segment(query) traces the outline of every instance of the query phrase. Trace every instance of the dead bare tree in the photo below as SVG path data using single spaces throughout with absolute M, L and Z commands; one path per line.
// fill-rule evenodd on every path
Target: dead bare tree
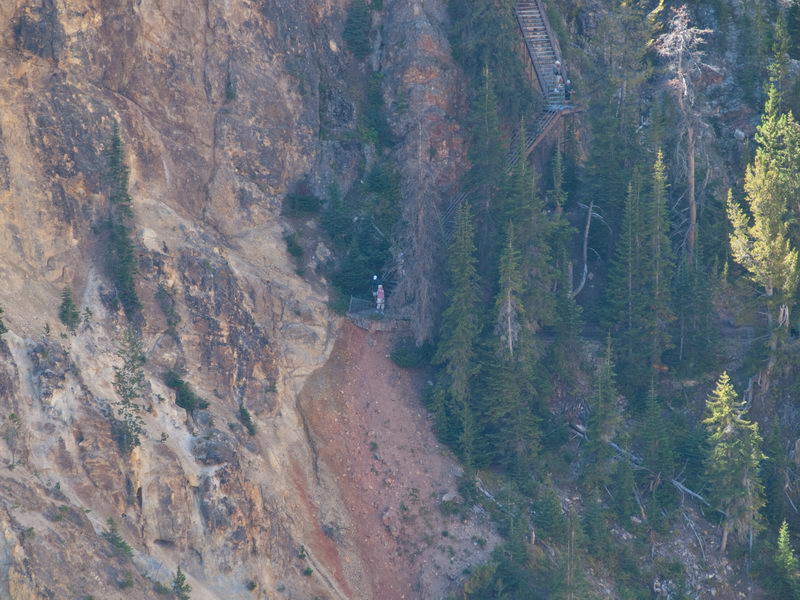
M 695 135 L 697 127 L 698 115 L 695 108 L 696 88 L 695 81 L 700 74 L 703 66 L 703 53 L 699 48 L 705 41 L 705 36 L 713 32 L 709 29 L 702 29 L 690 26 L 690 17 L 686 4 L 674 10 L 668 25 L 668 31 L 657 38 L 654 46 L 658 54 L 666 58 L 668 67 L 673 76 L 669 81 L 669 86 L 674 92 L 682 119 L 682 127 L 685 133 L 686 141 L 687 196 L 689 212 L 689 222 L 687 238 L 687 255 L 691 261 L 697 237 L 697 229 L 696 158 L 696 142 Z

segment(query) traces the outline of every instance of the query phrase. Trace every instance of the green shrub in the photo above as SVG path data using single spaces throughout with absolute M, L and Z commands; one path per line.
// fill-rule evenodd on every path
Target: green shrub
M 303 247 L 298 243 L 297 238 L 295 233 L 288 233 L 284 235 L 284 240 L 286 244 L 288 253 L 295 258 L 298 259 L 302 258 L 304 251 Z
M 241 422 L 247 431 L 249 435 L 254 436 L 256 432 L 256 428 L 251 416 L 249 412 L 246 407 L 242 404 L 239 411 L 239 417 Z
M 124 589 L 132 587 L 134 585 L 133 576 L 130 571 L 123 571 L 121 579 L 117 579 L 117 584 L 120 589 Z
M 228 103 L 234 101 L 237 97 L 237 93 L 236 84 L 234 79 L 229 71 L 228 71 L 225 82 L 224 91 L 224 103 Z
M 353 0 L 348 9 L 343 32 L 343 38 L 351 52 L 359 59 L 363 59 L 368 55 L 370 48 L 369 36 L 371 25 L 371 18 L 370 9 L 364 0 Z
M 382 79 L 379 74 L 373 74 L 367 83 L 365 102 L 363 110 L 363 120 L 365 129 L 375 133 L 369 134 L 375 144 L 380 147 L 389 147 L 393 146 L 395 142 L 393 133 L 387 119 L 384 98 L 381 83 Z
M 2 307 L 0 307 L 0 335 L 2 335 L 8 331 L 4 323 L 2 315 L 4 314 L 4 311 Z
M 247 590 L 249 591 L 253 591 L 257 588 L 257 584 L 258 583 L 253 580 L 248 580 L 245 585 Z
M 315 213 L 319 212 L 322 206 L 322 202 L 320 198 L 312 194 L 295 192 L 287 195 L 283 206 L 285 214 L 291 215 Z
M 161 583 L 156 581 L 153 586 L 154 591 L 158 594 L 163 595 L 167 595 L 172 593 L 170 588 Z
M 417 346 L 412 339 L 405 338 L 401 340 L 396 344 L 391 353 L 391 358 L 396 365 L 402 368 L 411 369 L 419 368 L 429 364 L 434 354 L 434 348 L 432 344 L 427 342 L 420 346 Z
M 305 576 L 311 576 L 313 572 L 313 569 L 309 567 L 307 567 L 303 569 L 302 574 Z
M 170 290 L 163 284 L 159 284 L 155 296 L 155 298 L 166 320 L 168 331 L 174 332 L 175 327 L 180 323 L 181 318 L 176 309 L 176 303 Z
M 187 382 L 185 382 L 179 374 L 172 370 L 164 373 L 164 381 L 166 385 L 175 391 L 176 397 L 176 404 L 191 414 L 196 410 L 202 410 L 208 408 L 208 402 L 196 395 Z
M 61 296 L 61 303 L 59 309 L 59 318 L 64 325 L 67 326 L 70 331 L 74 333 L 80 323 L 80 313 L 74 302 L 71 287 L 65 287 Z

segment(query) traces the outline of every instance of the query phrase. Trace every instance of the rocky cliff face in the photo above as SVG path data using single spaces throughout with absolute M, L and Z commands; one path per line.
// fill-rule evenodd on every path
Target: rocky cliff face
M 312 269 L 328 252 L 313 234 L 304 239 L 312 274 L 301 278 L 282 238 L 291 225 L 280 217 L 281 200 L 292 184 L 306 178 L 318 194 L 334 181 L 347 190 L 372 153 L 353 140 L 359 104 L 347 86 L 371 68 L 383 71 L 391 121 L 401 140 L 395 152 L 410 195 L 415 177 L 445 189 L 456 180 L 464 143 L 452 118 L 459 104 L 458 79 L 442 32 L 444 1 L 385 1 L 371 65 L 359 65 L 344 51 L 341 36 L 346 0 L 176 0 L 11 0 L 0 4 L 0 301 L 9 331 L 0 342 L 0 555 L 0 597 L 22 600 L 46 598 L 153 598 L 153 581 L 168 584 L 179 564 L 188 575 L 193 598 L 433 598 L 492 546 L 493 535 L 485 525 L 459 531 L 455 542 L 432 540 L 449 525 L 436 504 L 454 485 L 454 463 L 427 437 L 416 452 L 432 468 L 408 474 L 390 458 L 372 468 L 388 470 L 394 494 L 374 494 L 360 505 L 347 487 L 364 483 L 351 472 L 368 464 L 349 461 L 349 449 L 362 454 L 389 424 L 369 423 L 371 437 L 354 441 L 324 426 L 346 409 L 318 380 L 297 400 L 309 376 L 328 361 L 343 323 L 326 309 L 327 291 Z M 142 315 L 133 323 L 147 354 L 143 444 L 128 455 L 120 454 L 111 431 L 115 353 L 128 326 L 103 269 L 102 225 L 108 216 L 107 149 L 114 121 L 119 124 L 129 166 Z M 177 368 L 210 406 L 191 417 L 177 405 L 160 374 Z M 59 294 L 69 285 L 87 318 L 73 336 L 58 321 Z M 414 417 L 414 388 L 387 388 L 380 401 L 405 403 L 410 448 L 416 431 L 427 431 L 427 422 Z M 111 517 L 133 550 L 133 559 L 117 555 L 102 536 Z M 341 370 L 330 386 L 344 386 L 350 344 L 336 350 Z M 240 405 L 251 412 L 258 432 L 250 437 L 238 419 Z M 393 434 L 391 449 L 403 447 L 403 434 Z M 374 561 L 382 544 L 391 560 Z M 400 505 L 411 505 L 414 527 Z M 383 361 L 383 377 L 391 376 L 391 363 Z M 313 399 L 326 398 L 323 411 Z

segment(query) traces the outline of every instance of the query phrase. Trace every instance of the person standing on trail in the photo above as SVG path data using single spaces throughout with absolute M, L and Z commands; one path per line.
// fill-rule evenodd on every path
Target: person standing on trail
M 373 275 L 371 286 L 372 296 L 373 294 L 373 299 L 376 300 L 377 295 L 378 281 L 378 277 L 377 275 Z
M 382 285 L 378 285 L 376 296 L 376 308 L 378 312 L 383 313 L 385 308 L 385 293 L 384 289 Z
M 562 74 L 561 73 L 561 62 L 559 61 L 555 61 L 553 68 L 553 73 L 555 77 L 557 77 Z
M 565 94 L 565 98 L 568 102 L 571 98 L 572 88 L 571 80 L 567 79 L 566 82 L 564 90 Z

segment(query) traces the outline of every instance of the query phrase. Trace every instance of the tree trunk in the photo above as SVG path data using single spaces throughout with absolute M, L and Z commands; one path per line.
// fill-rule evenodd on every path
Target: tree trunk
M 722 542 L 721 540 L 720 552 L 725 552 L 726 550 L 728 539 L 730 528 L 730 522 L 726 520 L 723 527 Z
M 691 265 L 697 236 L 697 212 L 696 189 L 695 143 L 694 128 L 690 123 L 687 128 L 687 146 L 688 188 L 689 219 L 688 240 L 688 259 Z

